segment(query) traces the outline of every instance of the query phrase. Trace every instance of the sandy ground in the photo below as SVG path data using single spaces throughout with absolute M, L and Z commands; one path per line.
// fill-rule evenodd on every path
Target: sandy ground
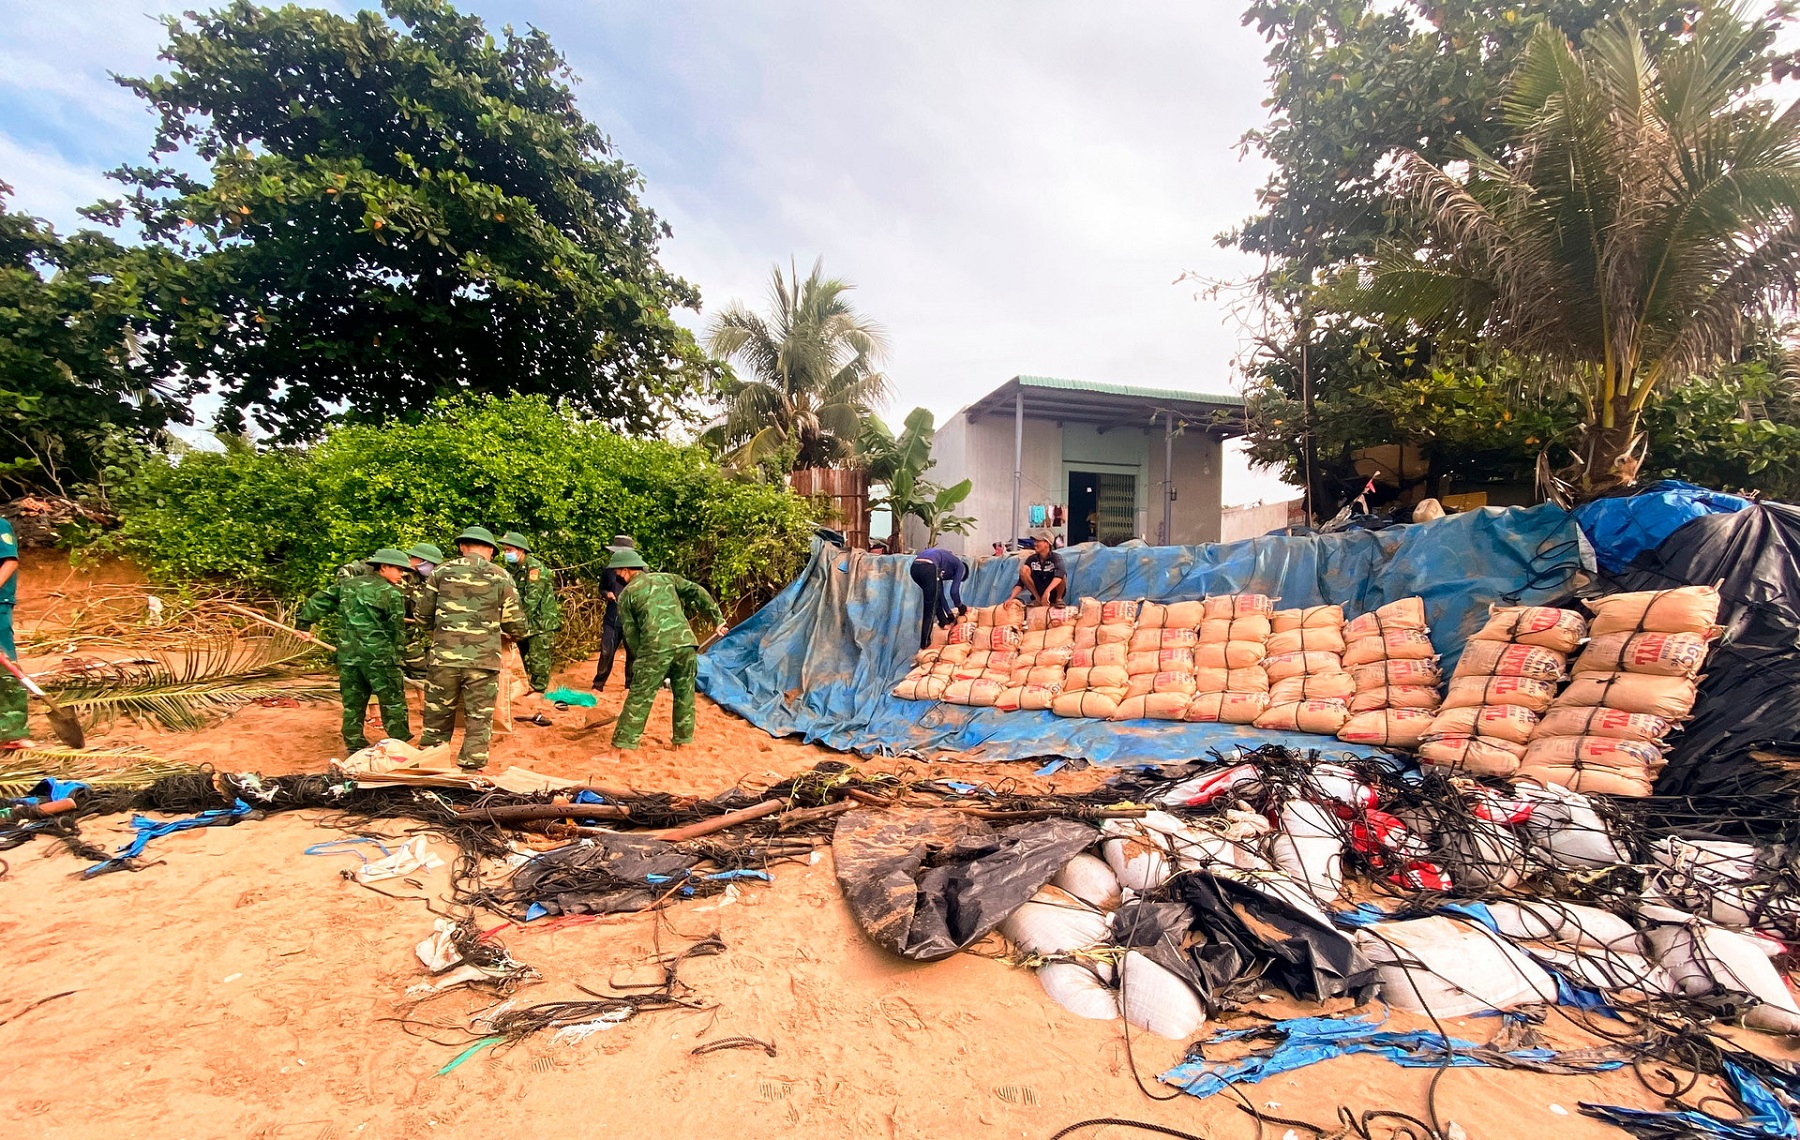
M 517 995 L 523 1003 L 582 998 L 588 989 L 656 979 L 650 960 L 716 932 L 729 950 L 685 963 L 679 976 L 706 1010 L 648 1014 L 574 1045 L 540 1034 L 512 1048 L 488 1049 L 445 1076 L 485 999 L 453 992 L 417 1005 L 404 991 L 422 977 L 414 952 L 448 893 L 444 870 L 382 886 L 403 898 L 387 898 L 339 877 L 353 856 L 305 856 L 306 846 L 345 834 L 319 813 L 293 813 L 156 840 L 143 870 L 80 881 L 81 862 L 46 840 L 5 852 L 0 902 L 0 1109 L 13 1136 L 293 1137 L 311 1140 L 445 1136 L 597 1135 L 774 1137 L 1044 1137 L 1087 1117 L 1127 1117 L 1210 1137 L 1254 1137 L 1257 1128 L 1229 1096 L 1151 1102 L 1135 1085 L 1121 1024 L 1080 1021 L 1051 1004 L 1029 973 L 974 953 L 929 965 L 906 964 L 873 948 L 851 922 L 829 859 L 776 868 L 772 885 L 747 888 L 733 906 L 695 900 L 660 913 L 505 928 L 497 936 L 543 979 Z M 839 755 L 769 736 L 702 700 L 697 748 L 671 752 L 665 693 L 641 752 L 619 757 L 572 712 L 555 728 L 522 727 L 495 747 L 495 761 L 603 783 L 709 794 L 737 781 L 766 782 Z M 1589 1077 L 1456 1069 L 1442 1077 L 1436 1107 L 1473 1137 L 1623 1136 L 1577 1112 L 1580 1100 L 1658 1107 L 1628 1072 Z M 335 702 L 291 708 L 248 708 L 202 734 L 115 729 L 96 743 L 136 741 L 165 757 L 270 773 L 317 770 L 339 749 Z M 1271 1113 L 1329 1124 L 1341 1105 L 1424 1114 L 1432 1072 L 1347 1057 L 1244 1090 Z M 1146 1083 L 1183 1052 L 1180 1044 L 1133 1033 L 1130 1050 Z M 935 764 L 932 773 L 1045 786 L 1020 765 Z M 776 1056 L 741 1049 L 691 1056 L 701 1042 L 740 1034 L 775 1043 Z M 127 828 L 121 817 L 85 826 L 89 839 L 116 845 Z M 1453 1023 L 1459 1035 L 1485 1042 L 1495 1022 Z M 1586 1043 L 1553 1014 L 1547 1032 L 1559 1043 Z M 22 612 L 45 603 L 33 590 L 48 574 L 27 574 Z M 1274 1017 L 1302 1012 L 1284 999 L 1264 1007 Z M 1105 1125 L 1081 1136 L 1144 1136 Z M 573 665 L 563 678 L 581 685 L 592 665 Z M 1392 1028 L 1424 1025 L 1395 1013 Z

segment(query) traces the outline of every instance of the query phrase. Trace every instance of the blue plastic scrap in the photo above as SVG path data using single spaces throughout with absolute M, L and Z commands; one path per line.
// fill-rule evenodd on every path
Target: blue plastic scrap
M 84 879 L 124 868 L 129 861 L 140 855 L 151 840 L 197 828 L 232 824 L 250 813 L 254 809 L 242 799 L 236 799 L 232 808 L 209 810 L 196 815 L 160 823 L 142 815 L 133 815 L 131 824 L 138 834 L 109 859 L 91 866 L 81 873 Z
M 721 704 L 776 736 L 796 736 L 837 749 L 875 755 L 976 750 L 983 760 L 1020 760 L 1052 755 L 1111 765 L 1168 762 L 1269 743 L 1322 751 L 1327 757 L 1376 755 L 1380 750 L 1313 735 L 1264 731 L 1245 726 L 1143 720 L 1118 722 L 1059 717 L 1048 711 L 1007 711 L 895 699 L 890 690 L 908 672 L 918 645 L 922 600 L 909 575 L 910 555 L 842 555 L 819 543 L 807 568 L 781 594 L 700 656 L 699 688 Z M 1449 672 L 1468 637 L 1486 620 L 1490 603 L 1543 603 L 1561 595 L 1584 567 L 1584 544 L 1573 516 L 1551 505 L 1524 509 L 1482 508 L 1424 524 L 1306 537 L 1267 536 L 1229 544 L 1155 548 L 1136 541 L 1111 548 L 1086 544 L 1061 552 L 1070 575 L 1070 596 L 1168 601 L 1239 592 L 1269 593 L 1285 608 L 1341 602 L 1353 616 L 1408 595 L 1423 596 L 1434 643 Z M 978 558 L 963 593 L 971 606 L 1002 602 L 1018 580 L 1015 560 Z
M 1288 1019 L 1263 1026 L 1216 1032 L 1197 1044 L 1191 1053 L 1208 1045 L 1269 1035 L 1279 1038 L 1277 1045 L 1231 1060 L 1190 1059 L 1161 1075 L 1160 1080 L 1200 1099 L 1236 1084 L 1251 1084 L 1337 1057 L 1364 1053 L 1382 1056 L 1404 1067 L 1487 1067 L 1490 1063 L 1475 1051 L 1482 1048 L 1472 1042 L 1429 1031 L 1382 1032 L 1386 1016 L 1350 1019 L 1322 1017 Z M 1555 1051 L 1541 1048 L 1505 1051 L 1497 1055 L 1525 1062 L 1543 1062 L 1559 1059 Z M 1622 1060 L 1580 1061 L 1578 1068 L 1595 1072 L 1620 1068 Z
M 1593 550 L 1600 568 L 1612 574 L 1623 572 L 1640 555 L 1655 548 L 1688 521 L 1705 515 L 1737 512 L 1750 505 L 1747 499 L 1677 480 L 1661 480 L 1630 496 L 1597 499 L 1575 508 L 1574 515 Z
M 1730 1059 L 1723 1061 L 1724 1072 L 1745 1115 L 1740 1121 L 1726 1121 L 1699 1111 L 1661 1111 L 1579 1102 L 1583 1113 L 1603 1119 L 1637 1136 L 1659 1140 L 1664 1137 L 1701 1136 L 1721 1137 L 1727 1140 L 1791 1140 L 1800 1135 L 1800 1126 L 1766 1083 Z

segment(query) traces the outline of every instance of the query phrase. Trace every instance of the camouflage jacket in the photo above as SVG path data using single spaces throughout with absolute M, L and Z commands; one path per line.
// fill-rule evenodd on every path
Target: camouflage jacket
M 554 571 L 538 557 L 527 554 L 519 565 L 506 564 L 506 568 L 512 577 L 523 607 L 534 634 L 554 631 L 560 628 L 561 620 L 560 606 L 555 593 Z
M 410 623 L 416 623 L 416 612 L 424 581 L 423 577 L 416 572 L 408 571 L 397 586 L 406 601 L 405 614 Z M 376 572 L 375 564 L 359 558 L 338 568 L 335 575 L 339 579 L 349 579 Z
M 336 642 L 340 665 L 398 665 L 404 637 L 405 600 L 399 588 L 377 575 L 371 574 L 336 577 L 330 585 L 312 595 L 299 612 L 296 625 L 303 630 L 332 612 L 338 615 Z
M 443 562 L 424 583 L 417 610 L 418 621 L 433 631 L 430 665 L 500 671 L 503 635 L 519 640 L 532 633 L 509 574 L 484 557 L 472 554 Z
M 695 611 L 704 614 L 712 625 L 724 624 L 723 614 L 711 595 L 699 585 L 672 573 L 641 573 L 624 588 L 618 600 L 622 634 L 626 644 L 633 652 L 641 656 L 698 644 L 690 624 L 690 614 Z

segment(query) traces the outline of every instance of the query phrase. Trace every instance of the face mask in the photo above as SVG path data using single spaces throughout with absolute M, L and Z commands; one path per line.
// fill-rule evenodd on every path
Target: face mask
M 520 560 L 520 555 L 515 551 L 510 550 L 503 553 L 504 560 L 510 563 L 518 563 Z
M 436 569 L 436 564 L 428 562 L 422 561 L 415 568 L 417 573 L 423 577 L 427 577 Z

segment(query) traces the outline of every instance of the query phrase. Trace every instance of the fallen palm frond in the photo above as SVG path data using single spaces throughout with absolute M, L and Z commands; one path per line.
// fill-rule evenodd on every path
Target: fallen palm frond
M 47 777 L 81 781 L 98 788 L 130 788 L 145 787 L 166 776 L 197 770 L 193 765 L 166 760 L 138 747 L 80 750 L 52 747 L 32 747 L 7 753 L 5 764 L 0 765 L 0 797 L 17 797 L 29 794 L 31 788 Z
M 176 647 L 192 640 L 240 636 L 250 623 L 227 608 L 227 602 L 269 607 L 267 599 L 238 590 L 192 585 L 169 591 L 138 585 L 96 588 L 70 597 L 68 609 L 57 602 L 50 613 L 19 633 L 19 649 L 30 656 L 87 651 L 112 647 L 142 649 L 149 646 Z M 53 590 L 49 595 L 57 600 L 65 596 Z M 280 607 L 275 607 L 275 617 L 283 617 Z
M 92 723 L 123 715 L 150 720 L 172 730 L 194 730 L 259 698 L 317 699 L 337 691 L 328 682 L 296 680 L 286 668 L 315 649 L 312 644 L 294 635 L 279 633 L 267 636 L 214 636 L 195 638 L 175 647 L 151 650 L 143 657 L 121 662 L 86 661 L 38 678 L 57 699 Z
M 168 730 L 195 730 L 254 701 L 265 698 L 322 699 L 338 694 L 334 682 L 298 681 L 279 676 L 247 677 L 187 681 L 161 672 L 152 666 L 125 670 L 89 688 L 60 690 L 58 700 L 91 723 L 100 723 L 121 715 L 153 721 Z

